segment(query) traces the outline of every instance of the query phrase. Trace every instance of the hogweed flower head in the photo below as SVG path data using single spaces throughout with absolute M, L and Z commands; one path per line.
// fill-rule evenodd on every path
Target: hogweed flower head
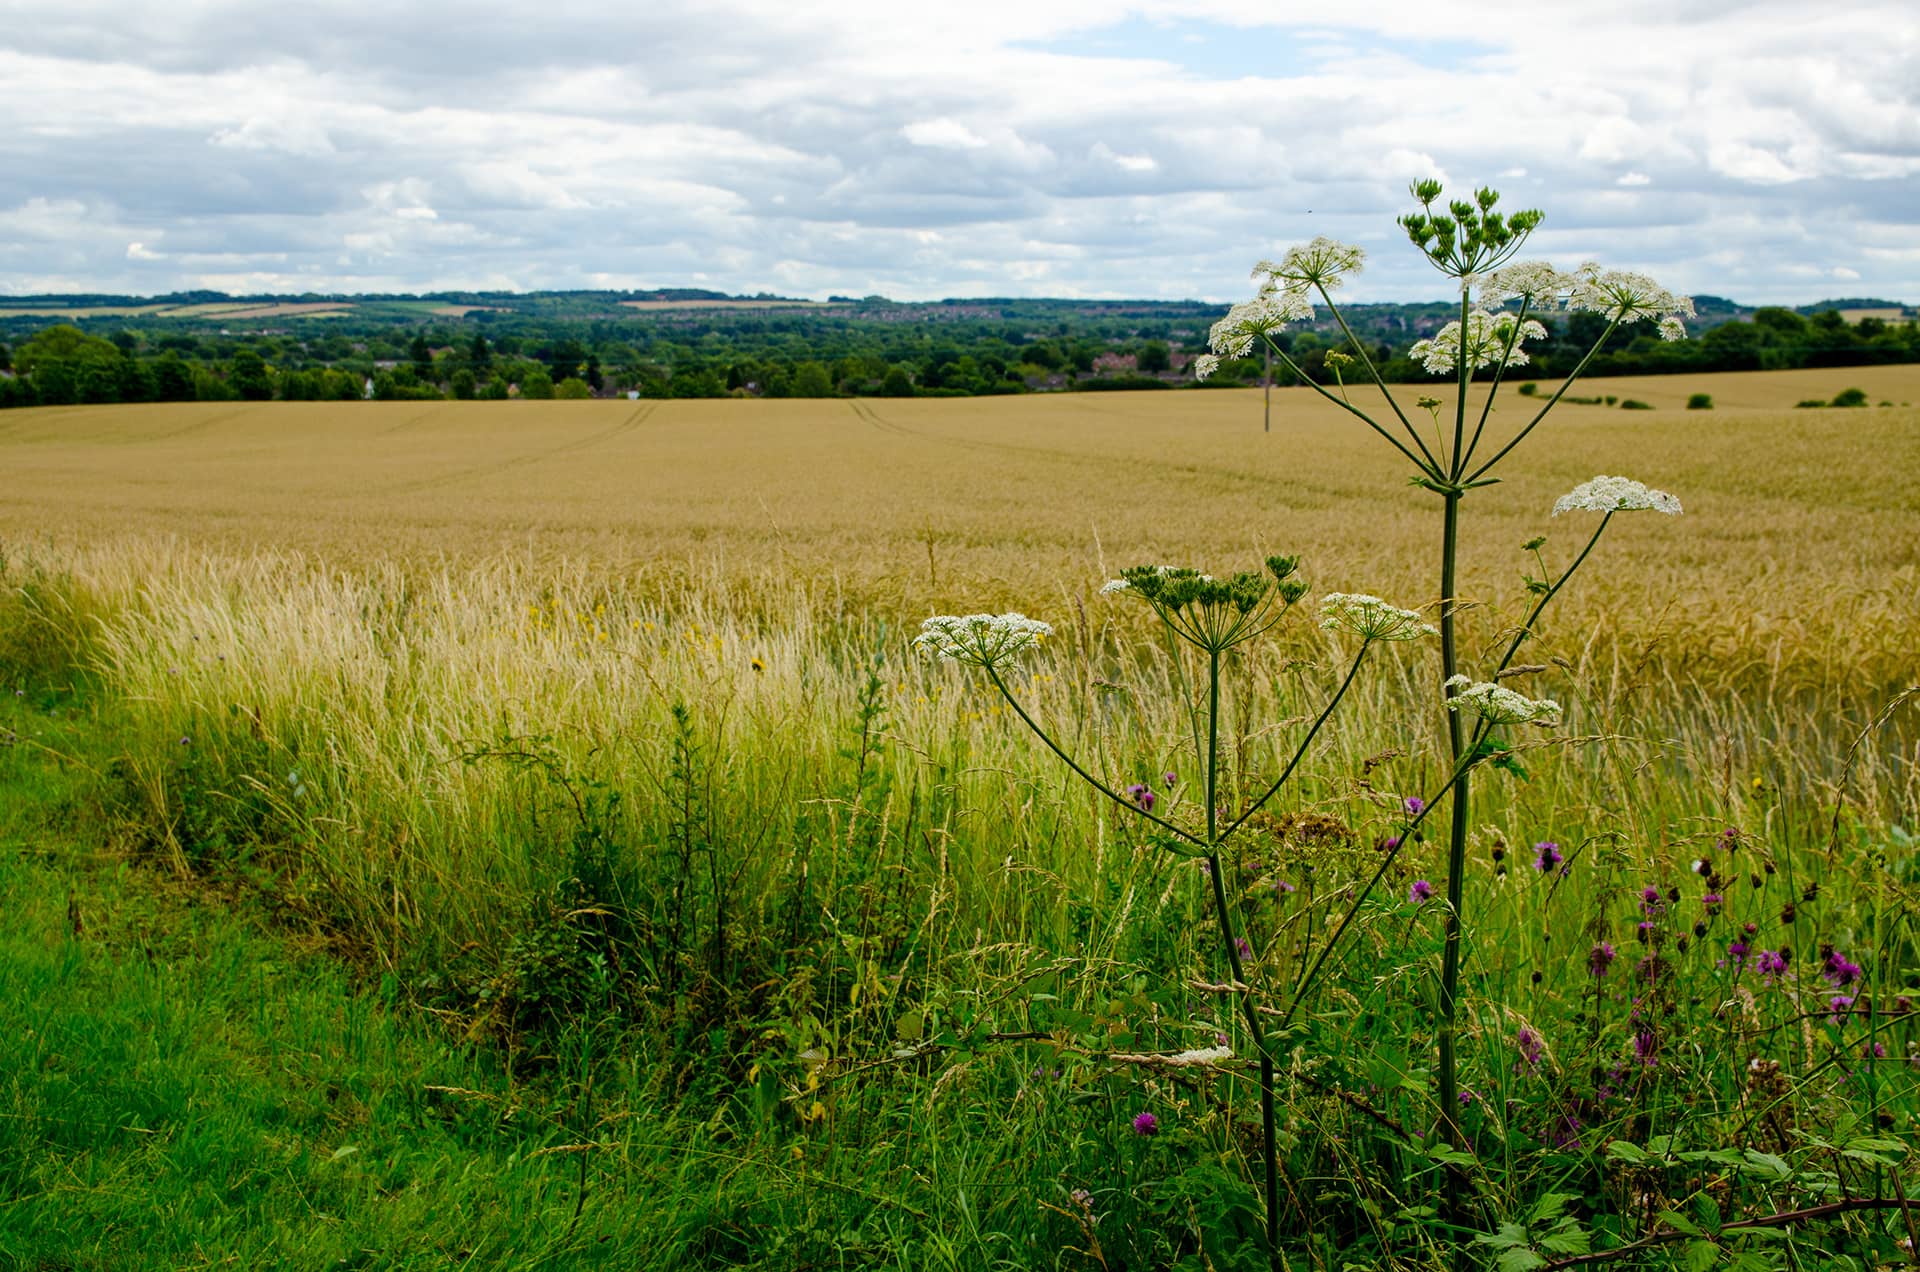
M 1676 496 L 1625 477 L 1600 475 L 1576 487 L 1555 501 L 1551 515 L 1556 516 L 1568 511 L 1586 511 L 1606 513 L 1643 510 L 1653 510 L 1669 516 L 1679 515 L 1683 512 L 1680 500 Z
M 1000 615 L 936 616 L 924 621 L 920 633 L 912 643 L 927 655 L 983 667 L 992 667 L 1033 645 L 1053 631 L 1049 624 L 1012 612 Z
M 1570 295 L 1569 308 L 1576 311 L 1594 312 L 1622 326 L 1650 318 L 1658 323 L 1660 338 L 1668 341 L 1682 339 L 1686 333 L 1680 318 L 1695 316 L 1692 299 L 1668 291 L 1646 275 L 1628 271 L 1604 270 L 1590 261 L 1577 271 L 1578 280 Z
M 1456 199 L 1435 210 L 1443 188 L 1439 181 L 1430 179 L 1415 183 L 1410 190 L 1422 210 L 1397 219 L 1413 244 L 1444 274 L 1463 280 L 1463 289 L 1482 281 L 1479 276 L 1496 271 L 1510 261 L 1545 216 L 1535 209 L 1504 214 L 1496 210 L 1500 193 L 1490 188 L 1478 188 L 1471 199 Z
M 1216 354 L 1208 353 L 1196 356 L 1191 365 L 1196 380 L 1205 380 L 1211 377 L 1218 369 L 1221 360 Z
M 1474 371 L 1497 363 L 1503 368 L 1527 364 L 1529 356 L 1522 347 L 1523 341 L 1543 339 L 1549 334 L 1541 323 L 1506 312 L 1493 314 L 1476 309 L 1469 314 L 1464 332 L 1460 321 L 1448 322 L 1434 337 L 1414 343 L 1409 356 L 1421 362 L 1428 372 L 1438 375 L 1454 372 L 1463 360 Z
M 1523 300 L 1531 309 L 1545 309 L 1564 305 L 1580 281 L 1578 275 L 1561 272 L 1545 261 L 1515 262 L 1478 278 L 1479 290 L 1483 304 L 1498 304 L 1511 299 Z
M 1456 675 L 1445 682 L 1444 687 L 1454 691 L 1446 701 L 1448 710 L 1470 710 L 1492 725 L 1536 723 L 1548 727 L 1558 723 L 1561 711 L 1559 704 L 1551 699 L 1532 699 L 1504 686 L 1488 682 L 1474 682 L 1464 675 Z
M 1254 279 L 1265 279 L 1263 290 L 1274 289 L 1303 295 L 1309 289 L 1319 289 L 1330 292 L 1342 285 L 1346 277 L 1361 271 L 1366 253 L 1360 247 L 1341 243 L 1325 236 L 1318 236 L 1309 243 L 1289 248 L 1280 262 L 1262 261 L 1255 266 Z
M 1282 330 L 1290 322 L 1311 318 L 1313 310 L 1304 294 L 1296 291 L 1264 291 L 1253 299 L 1233 305 L 1225 317 L 1213 324 L 1209 334 L 1209 347 L 1213 354 L 1234 357 L 1246 357 L 1258 338 Z
M 1368 641 L 1410 641 L 1438 633 L 1436 629 L 1423 621 L 1418 613 L 1394 606 L 1375 596 L 1364 594 L 1330 593 L 1321 600 L 1321 628 L 1331 631 L 1346 631 Z

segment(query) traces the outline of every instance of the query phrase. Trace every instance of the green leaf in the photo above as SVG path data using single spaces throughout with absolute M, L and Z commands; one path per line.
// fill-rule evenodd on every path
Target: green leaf
M 1642 1164 L 1650 1160 L 1650 1155 L 1644 1150 L 1630 1141 L 1617 1139 L 1608 1143 L 1606 1151 L 1610 1159 L 1632 1165 Z
M 1658 1217 L 1658 1221 L 1663 1223 L 1675 1230 L 1685 1234 L 1697 1236 L 1702 1232 L 1700 1228 L 1677 1212 L 1669 1210 L 1661 1213 Z
M 1531 1272 L 1546 1265 L 1547 1260 L 1531 1249 L 1523 1246 L 1506 1249 L 1497 1257 L 1497 1266 L 1500 1272 Z
M 1746 1167 L 1744 1173 L 1778 1182 L 1785 1182 L 1792 1174 L 1791 1167 L 1779 1156 L 1751 1149 L 1745 1151 Z
M 1702 1240 L 1688 1243 L 1684 1253 L 1685 1265 L 1690 1272 L 1707 1272 L 1717 1261 L 1720 1253 L 1718 1247 L 1710 1241 Z

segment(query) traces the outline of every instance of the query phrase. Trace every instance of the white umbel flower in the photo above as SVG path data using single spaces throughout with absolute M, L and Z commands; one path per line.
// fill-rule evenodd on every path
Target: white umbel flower
M 925 654 L 979 666 L 992 666 L 1027 648 L 1053 632 L 1049 624 L 1011 612 L 1002 615 L 937 616 L 924 620 L 921 632 L 912 643 Z
M 1680 339 L 1685 329 L 1677 324 L 1677 319 L 1696 315 L 1690 298 L 1673 294 L 1646 275 L 1627 271 L 1602 271 L 1597 264 L 1587 263 L 1578 270 L 1578 281 L 1571 294 L 1569 304 L 1570 309 L 1594 312 L 1625 325 L 1648 319 L 1674 318 L 1676 323 L 1662 325 L 1661 334 L 1664 339 Z
M 1586 511 L 1608 513 L 1641 510 L 1651 510 L 1672 516 L 1682 513 L 1681 501 L 1674 495 L 1648 487 L 1642 483 L 1625 477 L 1601 475 L 1579 485 L 1556 501 L 1552 510 L 1553 517 L 1569 511 Z
M 1377 597 L 1364 594 L 1331 593 L 1325 596 L 1321 603 L 1322 616 L 1321 625 L 1325 630 L 1349 632 L 1370 641 L 1411 641 L 1426 635 L 1436 634 L 1436 629 L 1423 621 L 1418 613 L 1394 606 Z
M 1263 260 L 1255 266 L 1254 277 L 1268 279 L 1269 285 L 1288 291 L 1301 292 L 1317 287 L 1330 292 L 1341 285 L 1346 276 L 1361 271 L 1365 254 L 1363 249 L 1321 236 L 1304 245 L 1296 245 L 1288 250 L 1279 264 Z
M 1580 281 L 1577 276 L 1559 271 L 1545 261 L 1514 262 L 1482 277 L 1480 291 L 1483 304 L 1496 305 L 1508 299 L 1525 299 L 1534 310 L 1563 305 Z
M 1244 357 L 1249 353 L 1258 337 L 1283 329 L 1288 322 L 1312 317 L 1312 306 L 1301 294 L 1267 290 L 1249 301 L 1234 305 L 1224 318 L 1213 324 L 1209 334 L 1209 347 L 1217 355 Z
M 1551 727 L 1559 722 L 1561 707 L 1552 699 L 1532 699 L 1504 686 L 1487 682 L 1473 682 L 1466 675 L 1456 675 L 1445 682 L 1445 688 L 1457 690 L 1446 702 L 1447 709 L 1456 711 L 1470 710 L 1491 724 L 1512 724 L 1535 723 Z
M 1235 1056 L 1230 1046 L 1217 1046 L 1210 1048 L 1188 1050 L 1165 1057 L 1165 1064 L 1184 1067 L 1215 1064 L 1230 1060 Z
M 1530 360 L 1522 345 L 1527 339 L 1544 339 L 1547 334 L 1545 327 L 1533 319 L 1522 321 L 1512 313 L 1491 314 L 1477 310 L 1469 313 L 1463 352 L 1469 366 L 1475 370 L 1498 363 L 1504 367 L 1524 365 Z M 1434 374 L 1447 374 L 1457 369 L 1463 350 L 1460 322 L 1447 323 L 1433 338 L 1416 342 L 1409 355 Z
M 1197 380 L 1205 380 L 1211 377 L 1217 370 L 1220 364 L 1220 358 L 1214 354 L 1208 353 L 1199 355 L 1193 360 L 1192 366 L 1193 374 Z

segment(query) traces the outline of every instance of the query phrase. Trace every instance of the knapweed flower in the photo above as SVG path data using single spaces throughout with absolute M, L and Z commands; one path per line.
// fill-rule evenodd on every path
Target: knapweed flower
M 1681 318 L 1695 316 L 1691 298 L 1675 295 L 1644 274 L 1614 270 L 1603 271 L 1596 263 L 1586 263 L 1576 272 L 1578 280 L 1570 295 L 1569 309 L 1599 313 L 1610 321 L 1626 325 L 1648 318 L 1658 321 L 1660 338 L 1670 341 L 1683 338 L 1685 333 Z
M 1236 936 L 1233 942 L 1236 954 L 1241 961 L 1247 961 L 1252 959 L 1254 955 L 1253 947 L 1246 937 Z
M 1127 793 L 1142 810 L 1150 812 L 1154 805 L 1156 797 L 1154 792 L 1146 784 L 1136 783 L 1127 786 Z
M 1588 958 L 1588 966 L 1591 975 L 1597 978 L 1604 977 L 1617 956 L 1613 946 L 1606 942 L 1596 942 L 1590 951 Z
M 1723 903 L 1724 899 L 1720 893 L 1714 892 L 1705 893 L 1702 899 L 1704 907 L 1709 915 L 1717 915 Z
M 1425 879 L 1418 879 L 1413 882 L 1410 891 L 1409 898 L 1412 903 L 1419 905 L 1423 905 L 1432 899 L 1435 891 L 1431 882 Z
M 936 616 L 923 621 L 921 633 L 914 640 L 914 646 L 927 655 L 989 668 L 1027 648 L 1053 632 L 1049 624 L 1011 612 L 1002 615 Z
M 1133 1118 L 1131 1124 L 1133 1132 L 1140 1136 L 1153 1136 L 1158 1134 L 1159 1128 L 1157 1117 L 1151 1112 L 1143 1111 Z
M 1410 641 L 1438 633 L 1434 627 L 1424 622 L 1416 612 L 1393 606 L 1377 597 L 1364 594 L 1331 593 L 1321 600 L 1321 628 L 1331 631 L 1346 631 L 1369 641 Z
M 1405 808 L 1409 815 L 1418 816 L 1423 812 L 1426 806 L 1425 801 L 1419 796 L 1407 796 L 1403 802 Z
M 1847 959 L 1836 950 L 1828 949 L 1821 973 L 1835 988 L 1845 988 L 1860 979 L 1863 973 L 1861 966 Z
M 1551 699 L 1531 699 L 1507 687 L 1492 682 L 1474 682 L 1464 675 L 1456 675 L 1445 682 L 1444 687 L 1454 691 L 1446 701 L 1448 710 L 1470 710 L 1492 725 L 1534 723 L 1549 727 L 1558 723 L 1561 711 L 1559 704 Z
M 1360 272 L 1366 253 L 1359 247 L 1340 243 L 1320 235 L 1307 244 L 1294 246 L 1287 251 L 1279 264 L 1263 260 L 1254 267 L 1253 275 L 1256 280 L 1265 279 L 1265 286 L 1301 294 L 1311 287 L 1331 291 L 1341 286 L 1346 276 Z
M 1781 952 L 1772 950 L 1759 950 L 1754 956 L 1753 967 L 1765 978 L 1777 978 L 1785 975 L 1788 968 L 1788 962 Z
M 1560 866 L 1564 858 L 1556 842 L 1544 841 L 1535 844 L 1536 851 L 1535 868 L 1542 873 L 1547 873 Z
M 1842 1024 L 1853 1011 L 1856 1000 L 1853 996 L 1841 995 L 1835 995 L 1830 998 L 1829 1003 L 1830 1018 L 1834 1024 Z
M 1209 333 L 1209 347 L 1214 354 L 1231 357 L 1246 357 L 1258 338 L 1282 330 L 1288 322 L 1312 317 L 1312 306 L 1300 292 L 1264 290 L 1252 300 L 1233 305 L 1225 317 L 1213 324 Z
M 1652 1066 L 1657 1063 L 1656 1054 L 1658 1047 L 1658 1037 L 1650 1030 L 1642 1029 L 1636 1033 L 1633 1043 L 1634 1054 L 1637 1061 L 1644 1066 Z
M 1544 1052 L 1544 1043 L 1540 1035 L 1528 1027 L 1522 1026 L 1515 1036 L 1514 1044 L 1520 1055 L 1520 1065 L 1529 1071 L 1539 1068 Z
M 1683 509 L 1677 497 L 1625 477 L 1601 475 L 1583 483 L 1558 499 L 1553 506 L 1551 515 L 1556 516 L 1568 511 L 1587 511 L 1607 513 L 1642 510 L 1652 510 L 1668 515 L 1679 515 Z
M 1525 365 L 1530 359 L 1523 347 L 1523 341 L 1544 339 L 1548 333 L 1542 324 L 1532 319 L 1521 320 L 1512 313 L 1491 314 L 1477 310 L 1469 313 L 1463 343 L 1462 328 L 1458 320 L 1450 322 L 1431 338 L 1415 342 L 1408 355 L 1422 364 L 1429 373 L 1440 375 L 1453 373 L 1463 361 L 1474 370 L 1497 364 L 1504 367 Z

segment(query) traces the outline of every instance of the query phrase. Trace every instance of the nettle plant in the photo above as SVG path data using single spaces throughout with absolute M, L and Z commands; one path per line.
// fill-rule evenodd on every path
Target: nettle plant
M 1259 1068 L 1267 1235 L 1277 1252 L 1280 1208 L 1274 1091 L 1277 1056 L 1298 1041 L 1298 1016 L 1359 913 L 1428 817 L 1444 804 L 1447 814 L 1443 932 L 1436 1004 L 1436 1142 L 1462 1145 L 1457 1034 L 1463 928 L 1474 912 L 1464 887 L 1474 771 L 1483 765 L 1518 770 L 1519 731 L 1559 725 L 1560 706 L 1505 683 L 1532 670 L 1515 664 L 1543 613 L 1589 556 L 1616 513 L 1641 510 L 1679 514 L 1677 498 L 1623 477 L 1598 476 L 1559 499 L 1551 511 L 1601 514 L 1585 545 L 1558 575 L 1529 580 L 1530 603 L 1497 662 L 1470 670 L 1461 666 L 1456 583 L 1462 504 L 1541 423 L 1618 328 L 1651 320 L 1665 339 L 1681 339 L 1693 305 L 1643 275 L 1586 265 L 1566 273 L 1545 262 L 1514 260 L 1543 215 L 1536 210 L 1502 214 L 1491 188 L 1440 206 L 1441 183 L 1425 180 L 1411 189 L 1420 209 L 1398 220 L 1414 247 L 1459 287 L 1459 317 L 1411 350 L 1428 371 L 1456 382 L 1452 405 L 1422 394 L 1409 414 L 1348 326 L 1332 294 L 1363 266 L 1363 250 L 1322 237 L 1254 268 L 1257 293 L 1214 326 L 1196 374 L 1211 375 L 1222 357 L 1246 357 L 1261 343 L 1297 378 L 1375 432 L 1413 466 L 1412 483 L 1439 498 L 1442 512 L 1435 620 L 1368 595 L 1336 593 L 1319 599 L 1320 625 L 1353 647 L 1343 678 L 1263 792 L 1236 809 L 1227 807 L 1221 746 L 1222 671 L 1229 654 L 1271 632 L 1308 594 L 1293 557 L 1270 557 L 1262 569 L 1218 579 L 1191 567 L 1135 566 L 1103 590 L 1147 605 L 1193 675 L 1181 677 L 1199 797 L 1156 812 L 1156 795 L 1144 784 L 1102 779 L 1065 750 L 1014 694 L 1008 669 L 1052 629 L 1018 614 L 931 617 L 916 642 L 923 651 L 978 668 L 1025 724 L 1083 780 L 1148 827 L 1154 842 L 1169 852 L 1204 860 L 1219 929 L 1219 953 L 1243 1032 Z M 1294 985 L 1269 984 L 1224 878 L 1237 833 L 1282 794 L 1369 657 L 1381 645 L 1418 642 L 1436 636 L 1440 647 L 1433 708 L 1444 723 L 1450 762 L 1438 790 L 1405 801 L 1398 830 L 1369 879 L 1356 888 Z M 1606 327 L 1566 380 L 1515 433 L 1495 448 L 1486 433 L 1505 370 L 1528 362 L 1526 343 L 1548 334 L 1537 316 L 1564 309 L 1599 314 Z M 1325 305 L 1346 337 L 1347 350 L 1329 356 L 1333 385 L 1317 384 L 1272 337 Z M 1370 411 L 1350 399 L 1342 370 L 1355 365 L 1385 399 L 1385 412 Z M 1441 899 L 1431 880 L 1416 881 L 1410 900 L 1424 905 Z M 1474 375 L 1490 369 L 1481 398 L 1473 402 Z M 1538 558 L 1539 538 L 1525 545 Z

